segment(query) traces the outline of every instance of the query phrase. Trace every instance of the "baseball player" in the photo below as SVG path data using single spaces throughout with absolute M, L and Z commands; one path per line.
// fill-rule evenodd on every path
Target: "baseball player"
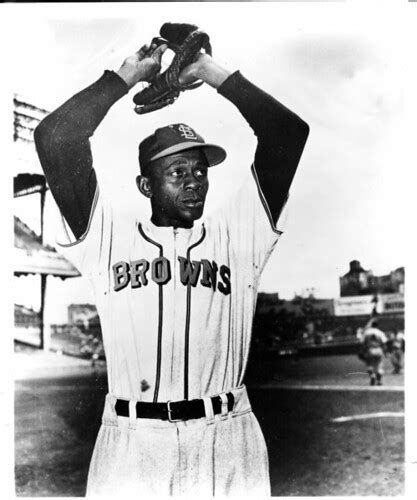
M 393 367 L 393 374 L 399 374 L 403 368 L 404 364 L 404 337 L 403 332 L 399 331 L 397 332 L 392 332 L 388 334 L 387 349 L 390 356 L 391 363 Z
M 386 349 L 387 338 L 383 331 L 378 328 L 378 321 L 372 318 L 365 327 L 361 342 L 362 342 L 362 358 L 365 362 L 367 366 L 367 370 L 370 378 L 370 385 L 382 385 L 383 367 L 383 362 Z
M 238 72 L 231 73 L 205 54 L 181 72 L 181 81 L 185 84 L 201 79 L 235 105 L 259 140 L 254 158 L 241 168 L 246 181 L 219 210 L 202 220 L 210 168 L 224 161 L 227 155 L 223 147 L 206 142 L 192 127 L 184 123 L 161 126 L 139 144 L 138 192 L 149 199 L 153 216 L 147 221 L 141 213 L 121 214 L 116 199 L 98 184 L 89 140 L 110 108 L 140 81 L 150 81 L 160 69 L 160 60 L 166 47 L 151 44 L 126 59 L 117 72 L 106 70 L 100 79 L 71 98 L 41 122 L 35 132 L 36 148 L 52 193 L 73 237 L 62 249 L 92 284 L 101 321 L 108 371 L 108 388 L 102 420 L 89 470 L 87 495 L 159 494 L 166 495 L 193 494 L 270 494 L 268 459 L 264 437 L 251 407 L 243 380 L 248 359 L 253 317 L 260 275 L 282 231 L 276 227 L 309 132 L 307 124 L 272 97 L 255 86 Z

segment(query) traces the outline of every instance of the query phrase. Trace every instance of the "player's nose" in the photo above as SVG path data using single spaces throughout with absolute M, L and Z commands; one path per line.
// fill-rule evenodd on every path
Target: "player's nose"
M 187 189 L 199 190 L 202 186 L 202 182 L 197 176 L 192 173 L 194 172 L 188 172 L 184 179 L 184 188 Z

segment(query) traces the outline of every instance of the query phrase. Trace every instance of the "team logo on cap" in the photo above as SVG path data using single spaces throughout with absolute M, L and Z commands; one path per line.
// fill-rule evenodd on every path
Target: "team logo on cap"
M 186 125 L 182 124 L 178 126 L 178 131 L 179 131 L 181 136 L 182 136 L 186 139 L 192 139 L 196 140 L 198 139 L 193 129 Z

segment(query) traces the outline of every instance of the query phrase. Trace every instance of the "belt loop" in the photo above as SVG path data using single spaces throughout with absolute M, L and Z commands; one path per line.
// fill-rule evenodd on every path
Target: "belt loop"
M 223 420 L 227 419 L 229 415 L 228 406 L 228 399 L 226 393 L 222 392 L 224 393 L 220 393 L 219 396 L 221 400 L 221 419 Z
M 118 417 L 115 408 L 115 406 L 117 399 L 116 397 L 108 393 L 105 398 L 105 406 L 102 419 L 102 423 L 108 425 L 118 426 Z
M 205 410 L 206 424 L 209 425 L 214 423 L 214 412 L 211 399 L 210 397 L 205 397 L 203 399 Z
M 136 410 L 136 401 L 134 400 L 129 400 L 129 423 L 128 428 L 132 430 L 136 430 L 137 417 Z

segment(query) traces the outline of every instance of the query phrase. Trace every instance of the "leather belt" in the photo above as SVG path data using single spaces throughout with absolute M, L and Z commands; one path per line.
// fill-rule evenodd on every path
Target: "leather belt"
M 205 416 L 205 408 L 203 399 L 195 399 L 191 400 L 169 401 L 164 403 L 160 402 L 153 403 L 140 401 L 136 403 L 136 418 L 144 418 L 166 420 L 173 422 L 182 421 L 201 418 Z M 129 401 L 126 400 L 116 399 L 115 409 L 117 416 L 129 417 Z M 222 401 L 220 396 L 212 396 L 211 400 L 214 414 L 221 414 L 222 410 Z M 232 411 L 234 406 L 234 395 L 230 392 L 226 394 L 228 405 L 228 412 Z

